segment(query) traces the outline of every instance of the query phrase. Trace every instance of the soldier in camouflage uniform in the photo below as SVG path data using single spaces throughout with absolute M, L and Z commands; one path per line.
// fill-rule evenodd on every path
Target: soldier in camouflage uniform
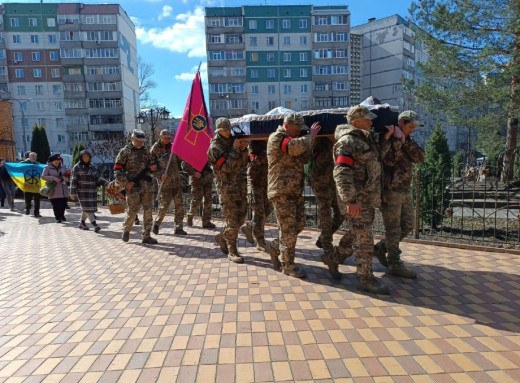
M 244 259 L 239 253 L 237 247 L 237 238 L 240 227 L 244 224 L 247 212 L 247 189 L 246 180 L 242 175 L 242 171 L 247 165 L 248 157 L 245 142 L 241 139 L 234 139 L 231 135 L 231 127 L 228 118 L 219 118 L 216 122 L 216 133 L 211 141 L 207 156 L 215 174 L 217 190 L 220 199 L 221 209 L 226 218 L 226 224 L 221 233 L 217 235 L 215 239 L 224 253 L 228 255 L 228 259 L 236 263 L 243 263 Z
M 181 167 L 190 177 L 189 183 L 190 182 L 192 198 L 189 211 L 187 217 L 188 226 L 193 226 L 193 218 L 196 214 L 201 204 L 202 204 L 202 228 L 214 229 L 215 225 L 211 222 L 212 208 L 212 197 L 213 175 L 210 165 L 207 162 L 201 173 L 197 171 L 185 161 L 182 161 Z
M 143 206 L 143 219 L 142 242 L 146 244 L 156 244 L 159 242 L 150 236 L 153 220 L 152 213 L 155 182 L 150 175 L 155 173 L 157 169 L 157 165 L 152 163 L 152 158 L 145 146 L 146 137 L 144 132 L 140 130 L 134 130 L 131 137 L 131 142 L 122 149 L 117 156 L 114 167 L 116 180 L 126 191 L 126 197 L 127 209 L 123 229 L 122 241 L 128 242 L 130 231 L 133 225 L 139 209 Z M 136 180 L 137 175 L 140 179 Z
M 313 153 L 311 177 L 311 186 L 317 202 L 321 232 L 319 239 L 316 241 L 316 246 L 323 249 L 326 254 L 332 255 L 333 251 L 333 235 L 339 228 L 345 217 L 341 214 L 337 200 L 337 195 L 333 176 L 334 162 L 332 152 L 333 144 L 330 138 L 326 137 L 318 137 L 315 142 Z
M 300 278 L 306 277 L 306 273 L 302 268 L 295 265 L 294 261 L 297 236 L 303 229 L 305 225 L 304 199 L 303 195 L 304 181 L 304 164 L 309 161 L 315 137 L 322 127 L 317 122 L 312 125 L 309 135 L 298 137 L 303 129 L 307 129 L 301 116 L 293 113 L 285 116 L 283 126 L 279 126 L 277 130 L 269 136 L 267 147 L 268 165 L 268 198 L 273 203 L 278 224 L 279 234 L 278 242 L 271 243 L 268 249 L 275 269 L 280 267 L 278 256 L 281 252 L 282 260 L 282 271 L 287 275 Z
M 381 146 L 383 166 L 383 202 L 381 208 L 385 229 L 385 239 L 380 241 L 375 247 L 376 256 L 384 266 L 388 266 L 387 274 L 396 275 L 408 278 L 416 278 L 416 272 L 405 267 L 400 258 L 399 242 L 414 229 L 415 215 L 410 190 L 414 163 L 421 163 L 424 159 L 425 154 L 423 149 L 409 136 L 417 126 L 424 126 L 414 111 L 403 111 L 398 118 L 398 126 L 387 126 L 387 133 L 381 137 Z M 388 258 L 384 255 L 388 250 Z
M 342 237 L 338 246 L 334 248 L 333 257 L 325 253 L 322 257 L 323 262 L 328 265 L 331 275 L 338 280 L 342 277 L 337 268 L 346 258 L 352 255 L 354 243 L 356 247 L 356 264 L 359 281 L 357 289 L 379 294 L 389 294 L 389 288 L 375 277 L 372 271 L 372 260 L 374 253 L 374 243 L 372 233 L 372 227 L 374 219 L 375 208 L 380 206 L 381 200 L 381 161 L 378 143 L 374 140 L 370 131 L 372 120 L 377 116 L 363 106 L 354 106 L 347 113 L 348 124 L 337 126 L 335 133 L 336 143 L 333 150 L 335 160 L 334 177 L 336 184 L 340 208 L 346 215 L 349 231 Z
M 273 207 L 267 196 L 267 175 L 268 171 L 267 154 L 267 141 L 254 140 L 249 144 L 249 162 L 247 170 L 247 175 L 248 187 L 251 193 L 251 206 L 253 213 L 253 217 L 247 228 L 242 227 L 246 237 L 250 231 L 257 242 L 257 247 L 259 250 L 266 251 L 266 247 L 264 229 L 266 218 L 272 213 Z
M 153 234 L 159 234 L 159 228 L 167 212 L 173 198 L 175 211 L 174 212 L 175 216 L 174 220 L 175 224 L 175 234 L 180 235 L 184 235 L 188 234 L 183 229 L 184 207 L 182 191 L 182 184 L 178 164 L 179 161 L 177 156 L 171 152 L 171 141 L 172 135 L 166 128 L 160 132 L 159 139 L 152 147 L 150 151 L 153 161 L 158 162 L 159 167 L 160 181 L 162 185 L 159 192 L 159 210 L 153 226 Z

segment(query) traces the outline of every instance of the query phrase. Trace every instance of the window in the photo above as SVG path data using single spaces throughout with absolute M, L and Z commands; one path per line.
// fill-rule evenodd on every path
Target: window
M 288 52 L 284 53 L 284 62 L 290 62 L 292 57 L 291 53 L 286 53 Z
M 284 78 L 290 78 L 292 76 L 291 69 L 285 68 L 284 71 Z
M 88 58 L 117 58 L 118 56 L 118 48 L 95 48 L 93 49 L 85 49 L 85 57 Z
M 20 22 L 19 18 L 11 18 L 10 21 L 10 26 L 13 27 L 18 27 L 20 26 Z
M 12 39 L 14 44 L 20 44 L 21 42 L 21 36 L 19 35 L 12 35 Z
M 57 36 L 54 34 L 49 34 L 48 37 L 48 42 L 51 44 L 56 44 L 57 42 Z
M 291 27 L 291 23 L 289 19 L 286 19 L 282 20 L 282 28 L 285 29 L 290 29 Z
M 256 30 L 257 28 L 257 20 L 249 20 L 249 29 L 251 29 Z
M 51 68 L 51 77 L 54 78 L 59 78 L 60 76 L 60 72 L 59 68 Z
M 230 51 L 226 51 L 225 54 L 225 59 L 228 60 L 240 60 L 244 59 L 244 51 L 240 50 L 232 50 Z
M 250 58 L 252 62 L 257 62 L 258 60 L 258 53 L 251 53 Z
M 64 119 L 62 118 L 56 118 L 56 126 L 59 127 L 63 127 L 64 125 Z M 60 137 L 60 135 L 57 136 Z
M 221 51 L 210 51 L 209 54 L 209 59 L 215 61 L 219 61 L 224 59 L 223 56 L 223 52 Z
M 292 101 L 288 100 L 286 101 L 285 102 L 285 108 L 290 109 L 292 109 Z
M 335 49 L 334 54 L 336 58 L 343 58 L 347 57 L 347 50 L 345 49 Z
M 251 88 L 251 93 L 254 94 L 258 94 L 259 92 L 259 86 L 257 85 L 253 85 Z
M 304 78 L 308 76 L 308 70 L 304 68 L 301 68 L 300 71 L 300 77 L 303 77 Z
M 231 76 L 236 77 L 244 76 L 244 68 L 232 68 L 231 71 Z
M 55 110 L 57 111 L 61 111 L 62 109 L 62 103 L 60 102 L 55 102 Z
M 36 27 L 38 26 L 38 22 L 37 18 L 28 18 L 29 27 Z
M 269 85 L 268 88 L 268 94 L 275 94 L 275 85 Z
M 304 29 L 308 28 L 307 27 L 307 19 L 300 19 L 299 22 L 299 28 Z
M 275 69 L 273 69 L 269 68 L 267 71 L 267 77 L 270 78 L 274 78 L 276 77 L 276 73 Z
M 308 61 L 308 57 L 306 52 L 302 52 L 301 54 L 300 52 L 300 62 L 304 62 Z
M 242 25 L 242 18 L 240 17 L 225 17 L 224 20 L 224 26 L 229 27 L 241 27 Z
M 42 101 L 38 101 L 37 103 L 36 101 L 36 109 L 39 111 L 44 111 L 44 104 L 46 104 Z
M 15 63 L 17 62 L 21 62 L 23 59 L 22 52 L 14 52 L 13 57 Z
M 47 26 L 50 27 L 55 27 L 56 23 L 56 20 L 53 18 L 47 18 Z
M 291 85 L 284 85 L 284 94 L 290 94 L 291 92 Z
M 41 78 L 42 76 L 42 70 L 39 68 L 35 68 L 37 69 L 33 69 L 33 77 L 36 78 Z
M 327 25 L 328 20 L 327 16 L 316 16 L 315 19 L 315 25 Z
M 257 101 L 252 101 L 251 103 L 252 111 L 255 111 L 259 109 L 259 102 Z
M 41 57 L 40 59 L 40 52 L 32 52 L 32 61 L 40 61 Z
M 62 93 L 62 89 L 61 85 L 52 85 L 53 93 L 53 94 L 57 95 L 55 94 L 60 94 Z
M 274 29 L 274 20 L 266 20 L 266 29 Z
M 37 121 L 38 125 L 41 126 L 45 126 L 46 122 L 46 119 L 44 118 L 38 118 Z
M 65 141 L 65 135 L 61 135 L 59 134 L 58 133 L 57 138 L 58 143 L 64 143 Z M 56 125 L 58 126 L 57 123 Z M 57 118 L 56 120 L 58 120 Z
M 7 72 L 6 67 L 2 66 L 0 68 L 0 75 L 3 76 L 7 74 Z
M 3 34 L 4 33 L 0 32 L 0 42 L 4 41 Z M 1 26 L 1 21 L 0 24 Z
M 58 59 L 58 52 L 56 51 L 51 51 L 50 53 L 49 51 L 50 61 L 57 61 Z
M 79 34 L 78 32 L 70 31 L 61 31 L 59 37 L 60 41 L 79 41 Z
M 65 89 L 66 91 L 75 92 L 80 92 L 84 91 L 84 83 L 65 83 Z
M 213 34 L 209 36 L 210 43 L 221 43 L 221 35 L 213 35 Z
M 251 78 L 256 78 L 254 79 L 258 78 L 259 74 L 258 70 L 254 69 L 251 69 L 250 72 Z
M 269 46 L 273 46 L 274 44 L 274 37 L 267 37 L 266 40 L 266 44 Z
M 290 36 L 284 36 L 283 39 L 283 44 L 285 45 L 289 45 L 291 44 L 290 40 Z
M 275 54 L 272 52 L 268 52 L 267 55 L 267 61 L 270 62 L 274 62 L 275 60 Z
M 316 60 L 317 59 L 332 58 L 332 49 L 317 49 L 319 50 L 315 50 L 314 55 Z
M 37 35 L 31 35 L 31 43 L 36 44 L 40 43 L 39 42 L 39 36 Z
M 300 86 L 300 93 L 308 93 L 308 85 L 304 84 Z
M 220 27 L 221 23 L 221 20 L 219 19 L 210 19 L 209 22 L 209 26 L 214 27 Z
M 300 45 L 307 45 L 307 36 L 300 36 Z
M 80 75 L 82 74 L 81 69 L 81 67 L 69 67 L 68 70 L 68 74 L 71 75 Z
M 249 43 L 250 41 L 250 46 L 257 46 L 257 37 L 250 37 Z
M 335 81 L 333 84 L 333 89 L 336 90 L 340 91 L 348 89 L 347 88 L 347 82 L 345 81 Z
M 60 50 L 60 54 L 61 58 L 81 58 L 83 57 L 81 48 L 61 48 Z
M 24 69 L 15 69 L 15 77 L 18 78 L 24 78 Z
M 42 95 L 43 93 L 43 86 L 41 85 L 35 85 L 35 94 L 38 95 Z
M 18 95 L 22 96 L 26 94 L 25 91 L 25 87 L 24 85 L 20 85 L 18 86 L 17 87 L 17 95 Z
M 5 59 L 6 57 L 5 50 L 1 49 L 0 50 L 0 59 Z

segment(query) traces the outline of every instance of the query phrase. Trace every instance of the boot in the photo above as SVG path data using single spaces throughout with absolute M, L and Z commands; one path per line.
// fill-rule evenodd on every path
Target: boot
M 129 237 L 130 233 L 128 232 L 124 232 L 122 236 L 122 240 L 125 242 L 128 242 L 129 241 Z
M 34 217 L 38 218 L 42 217 L 39 212 L 35 212 L 34 215 Z
M 329 253 L 324 253 L 321 258 L 322 262 L 328 266 L 329 272 L 334 279 L 339 280 L 342 278 L 342 274 L 339 272 L 338 267 L 339 265 L 333 259 L 332 255 Z
M 102 228 L 98 225 L 97 225 L 96 221 L 93 221 L 92 223 L 94 227 L 94 230 L 96 233 L 100 231 L 101 229 Z
M 215 224 L 211 223 L 213 222 L 207 221 L 209 222 L 206 222 L 202 224 L 202 228 L 211 229 L 212 229 L 216 228 Z
M 159 225 L 155 223 L 153 225 L 152 232 L 156 235 L 160 234 L 159 233 Z
M 243 257 L 239 255 L 237 248 L 236 241 L 231 241 L 228 246 L 229 253 L 228 255 L 228 259 L 233 262 L 238 263 L 244 263 L 244 259 Z
M 30 214 L 30 209 L 27 209 L 26 207 L 25 214 L 28 215 Z
M 137 215 L 134 222 L 134 224 L 139 225 L 140 223 L 140 221 Z
M 383 267 L 388 267 L 388 260 L 386 254 L 387 251 L 386 248 L 385 240 L 383 239 L 378 242 L 378 243 L 374 245 L 374 256 L 377 258 L 381 265 L 385 266 Z
M 147 244 L 157 244 L 158 242 L 158 241 L 150 236 L 151 237 L 147 237 L 142 240 L 142 243 Z
M 305 271 L 300 267 L 295 265 L 296 264 L 293 264 L 289 265 L 284 265 L 282 268 L 282 272 L 286 275 L 297 278 L 305 278 L 307 275 Z
M 226 241 L 222 234 L 218 234 L 214 237 L 218 245 L 219 243 L 220 248 L 223 253 L 227 255 L 229 252 L 228 250 Z
M 373 277 L 367 278 L 360 278 L 356 288 L 359 290 L 366 291 L 374 294 L 389 295 L 389 287 L 380 281 L 379 279 L 372 276 Z
M 194 226 L 193 225 L 193 215 L 189 215 L 188 213 L 187 218 L 187 225 L 190 227 Z
M 321 249 L 323 248 L 321 241 L 321 235 L 317 240 L 315 244 L 316 246 L 317 247 Z
M 414 271 L 405 267 L 404 263 L 400 261 L 401 262 L 395 263 L 393 263 L 389 265 L 387 270 L 386 273 L 390 275 L 400 276 L 404 278 L 408 278 L 412 279 L 417 277 L 417 273 Z
M 179 235 L 187 235 L 187 232 L 182 229 L 184 228 L 180 227 L 176 227 L 174 234 Z
M 85 221 L 83 220 L 82 220 L 79 225 L 78 228 L 82 230 L 89 230 L 89 229 Z
M 262 251 L 266 251 L 266 244 L 265 240 L 263 236 L 256 238 L 256 247 L 257 249 Z
M 241 226 L 241 231 L 245 234 L 246 238 L 249 243 L 254 244 L 254 239 L 251 227 L 247 224 L 245 224 Z
M 265 251 L 269 254 L 271 258 L 271 262 L 275 270 L 278 271 L 281 269 L 281 263 L 279 259 L 280 251 L 279 252 L 278 240 L 275 240 L 265 246 Z

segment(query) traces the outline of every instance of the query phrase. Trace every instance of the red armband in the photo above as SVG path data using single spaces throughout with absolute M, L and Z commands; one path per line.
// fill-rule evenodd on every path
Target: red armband
M 287 153 L 288 149 L 288 145 L 292 138 L 291 137 L 287 137 L 281 141 L 281 148 L 282 152 L 283 152 Z
M 226 159 L 227 158 L 223 156 L 219 158 L 216 162 L 217 166 L 220 167 L 225 163 Z

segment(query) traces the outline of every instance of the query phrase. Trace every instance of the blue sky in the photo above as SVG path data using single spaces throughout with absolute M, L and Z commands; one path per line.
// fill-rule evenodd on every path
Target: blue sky
M 301 4 L 326 5 L 348 5 L 351 13 L 351 27 L 364 23 L 371 17 L 381 18 L 395 14 L 406 17 L 412 0 L 355 0 L 351 1 L 327 0 L 299 1 L 293 0 L 125 0 L 119 2 L 136 26 L 138 53 L 144 61 L 152 65 L 155 72 L 152 78 L 159 85 L 150 92 L 152 104 L 164 106 L 171 111 L 172 116 L 181 117 L 197 67 L 202 63 L 201 72 L 204 87 L 207 88 L 207 79 L 204 28 L 204 7 L 252 5 L 297 5 Z M 62 3 L 75 1 L 43 1 L 47 3 Z M 101 3 L 101 1 L 87 1 L 82 3 Z M 18 1 L 5 1 L 6 2 L 38 2 L 36 1 Z

